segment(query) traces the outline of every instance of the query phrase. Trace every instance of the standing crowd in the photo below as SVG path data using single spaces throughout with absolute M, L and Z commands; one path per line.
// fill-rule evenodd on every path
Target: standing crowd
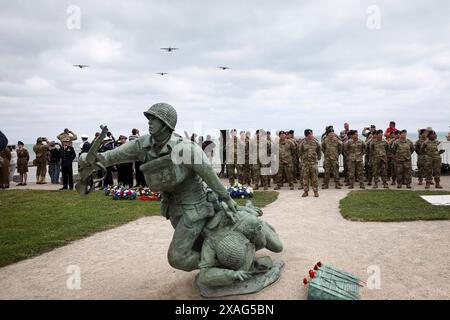
M 294 130 L 278 131 L 276 137 L 272 138 L 270 132 L 261 129 L 257 130 L 253 139 L 250 132 L 241 131 L 239 137 L 236 129 L 232 129 L 226 143 L 226 168 L 229 182 L 232 186 L 236 182 L 252 185 L 256 191 L 261 187 L 266 191 L 271 185 L 271 179 L 275 185 L 274 189 L 279 190 L 286 182 L 290 189 L 294 190 L 294 183 L 299 182 L 298 189 L 303 190 L 302 197 L 307 197 L 311 186 L 315 197 L 319 197 L 318 164 L 323 155 L 324 175 L 322 189 L 328 189 L 332 178 L 336 189 L 341 189 L 339 166 L 339 157 L 343 158 L 343 172 L 344 184 L 351 190 L 357 182 L 364 189 L 366 183 L 376 189 L 381 181 L 384 188 L 389 188 L 389 183 L 401 189 L 403 185 L 411 189 L 412 177 L 412 154 L 416 151 L 419 186 L 425 181 L 425 188 L 429 189 L 433 184 L 440 189 L 441 155 L 445 150 L 441 149 L 436 133 L 432 128 L 420 129 L 418 140 L 414 143 L 407 138 L 407 129 L 397 130 L 392 120 L 386 130 L 379 130 L 373 125 L 362 130 L 363 141 L 356 130 L 351 130 L 348 123 L 344 123 L 344 128 L 339 134 L 335 133 L 333 126 L 327 126 L 319 141 L 314 135 L 311 129 L 304 130 L 304 138 L 294 138 Z M 270 158 L 272 152 L 277 153 L 278 170 L 272 174 L 261 174 L 261 169 L 271 167 L 267 161 L 261 161 L 261 154 Z M 272 144 L 278 149 L 271 148 Z

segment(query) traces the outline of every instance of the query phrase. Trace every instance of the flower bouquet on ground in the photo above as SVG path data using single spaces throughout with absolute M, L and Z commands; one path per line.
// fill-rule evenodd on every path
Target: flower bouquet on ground
M 308 272 L 309 279 L 305 277 L 303 280 L 303 284 L 308 286 L 308 300 L 356 300 L 360 298 L 358 293 L 359 287 L 363 287 L 364 283 L 360 278 L 350 273 L 343 271 L 331 266 L 322 264 L 320 261 Z
M 233 199 L 234 198 L 252 198 L 253 196 L 253 188 L 241 184 L 236 182 L 233 186 L 228 186 L 227 191 Z
M 135 200 L 137 196 L 136 192 L 132 189 L 125 188 L 124 186 L 120 185 L 115 185 L 111 187 L 106 187 L 104 188 L 104 192 L 106 196 L 110 196 L 114 200 Z

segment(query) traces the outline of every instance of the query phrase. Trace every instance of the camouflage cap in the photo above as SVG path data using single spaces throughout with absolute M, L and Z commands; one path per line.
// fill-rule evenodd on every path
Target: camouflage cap
M 159 119 L 165 123 L 170 129 L 175 130 L 175 128 L 177 121 L 177 113 L 175 109 L 170 105 L 166 103 L 159 103 L 152 105 L 144 114 L 147 118 L 151 115 L 158 118 Z

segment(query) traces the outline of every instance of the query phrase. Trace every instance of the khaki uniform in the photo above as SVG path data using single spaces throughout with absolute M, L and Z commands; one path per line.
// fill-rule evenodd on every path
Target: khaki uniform
M 8 147 L 5 147 L 0 153 L 1 160 L 0 163 L 0 187 L 9 187 L 9 174 L 11 157 L 11 153 Z
M 61 143 L 62 143 L 64 139 L 69 139 L 68 144 L 71 146 L 73 146 L 73 141 L 77 140 L 77 135 L 75 133 L 71 134 L 69 133 L 65 133 L 63 132 L 57 136 L 57 139 L 61 141 Z
M 349 187 L 352 188 L 355 182 L 355 180 L 359 182 L 361 187 L 364 188 L 363 179 L 364 181 L 363 172 L 363 157 L 365 153 L 365 143 L 359 139 L 357 140 L 349 139 L 344 145 L 344 153 L 347 159 L 348 169 Z
M 330 178 L 330 175 L 332 172 L 337 188 L 339 184 L 339 164 L 338 160 L 340 154 L 342 154 L 343 145 L 341 141 L 337 138 L 335 139 L 331 139 L 327 137 L 324 140 L 322 144 L 322 151 L 324 155 L 324 161 L 323 165 L 324 169 L 324 186 L 328 187 L 329 182 Z
M 305 192 L 309 192 L 309 184 L 312 184 L 313 191 L 318 192 L 318 162 L 321 158 L 321 149 L 320 144 L 317 140 L 313 139 L 313 140 L 304 139 L 304 140 L 299 149 L 299 154 L 301 158 L 302 163 L 303 175 L 303 187 Z
M 278 156 L 279 158 L 279 165 L 278 172 L 276 178 L 277 182 L 277 187 L 279 188 L 283 186 L 283 181 L 286 180 L 291 188 L 293 188 L 293 159 L 296 153 L 295 146 L 289 139 L 285 139 L 282 142 L 280 138 L 278 146 L 279 150 Z
M 401 187 L 403 182 L 408 186 L 410 186 L 412 178 L 411 174 L 412 172 L 411 154 L 414 152 L 414 146 L 412 142 L 408 139 L 404 140 L 398 139 L 392 146 L 395 157 L 397 174 L 397 178 L 396 179 L 398 187 Z
M 384 186 L 387 187 L 387 155 L 389 148 L 388 142 L 384 140 L 372 139 L 370 146 L 370 152 L 372 162 L 372 166 L 374 182 L 374 187 L 378 187 L 378 180 L 380 176 Z
M 21 174 L 23 174 L 28 172 L 28 163 L 30 158 L 29 153 L 24 147 L 22 150 L 18 149 L 17 152 L 18 159 L 17 162 L 17 171 Z
M 43 142 L 39 142 L 34 145 L 33 150 L 36 154 L 36 158 L 33 162 L 33 164 L 37 166 L 36 175 L 36 180 L 38 184 L 43 183 L 45 183 L 45 178 L 47 171 L 47 152 L 49 148 L 50 147 L 46 144 L 41 143 Z

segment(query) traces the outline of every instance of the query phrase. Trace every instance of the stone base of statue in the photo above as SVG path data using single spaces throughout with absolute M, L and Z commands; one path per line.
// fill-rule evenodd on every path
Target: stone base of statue
M 228 296 L 251 294 L 258 292 L 277 281 L 280 278 L 282 269 L 284 266 L 284 262 L 276 259 L 270 269 L 263 271 L 254 269 L 250 271 L 255 274 L 250 279 L 243 281 L 235 281 L 232 285 L 219 287 L 211 287 L 203 285 L 198 281 L 198 274 L 195 280 L 196 285 L 200 291 L 201 296 L 208 298 L 216 298 Z

